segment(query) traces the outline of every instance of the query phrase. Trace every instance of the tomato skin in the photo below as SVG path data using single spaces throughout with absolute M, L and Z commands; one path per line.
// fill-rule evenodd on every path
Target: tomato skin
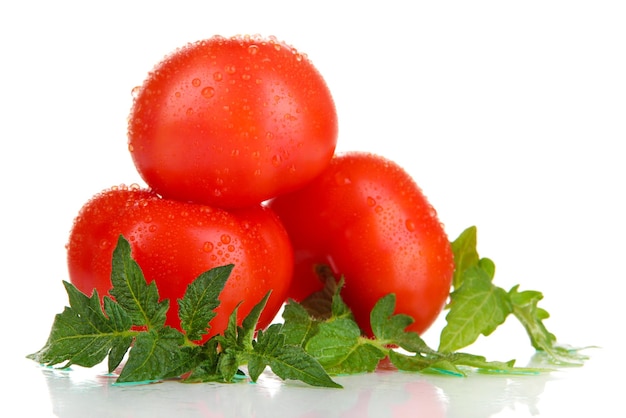
M 138 172 L 147 184 L 165 198 L 196 202 L 223 208 L 237 208 L 260 203 L 277 195 L 297 189 L 323 171 L 335 151 L 338 129 L 335 105 L 325 81 L 307 58 L 289 46 L 272 38 L 248 37 L 214 37 L 180 48 L 158 64 L 138 90 L 129 118 L 129 149 Z
M 412 178 L 398 164 L 373 154 L 354 152 L 336 156 L 322 175 L 298 191 L 278 197 L 269 202 L 269 206 L 277 213 L 291 237 L 295 256 L 294 279 L 288 296 L 299 301 L 322 286 L 314 271 L 315 264 L 327 264 L 337 277 L 344 276 L 345 281 L 342 296 L 353 312 L 358 323 L 367 335 L 372 335 L 368 317 L 375 303 L 388 293 L 395 293 L 397 302 L 396 311 L 413 317 L 416 321 L 408 328 L 421 334 L 430 327 L 441 311 L 449 295 L 454 265 L 450 243 L 436 213 Z
M 268 208 L 258 205 L 250 208 L 228 211 L 207 206 L 164 199 L 152 192 L 140 189 L 114 189 L 101 192 L 84 205 L 74 223 L 67 246 L 70 281 L 82 292 L 90 295 L 94 288 L 103 296 L 110 291 L 111 258 L 118 236 L 123 234 L 131 245 L 132 256 L 142 269 L 147 282 L 155 281 L 161 298 L 171 300 L 166 324 L 180 329 L 177 300 L 183 297 L 189 283 L 202 273 L 214 267 L 234 263 L 234 268 L 220 296 L 220 305 L 216 310 L 217 315 L 210 323 L 211 328 L 204 340 L 225 330 L 229 316 L 239 302 L 243 301 L 238 310 L 238 318 L 240 322 L 250 310 L 269 290 L 273 291 L 259 321 L 259 329 L 269 325 L 281 307 L 290 283 L 293 266 L 292 248 L 285 230 L 275 214 Z

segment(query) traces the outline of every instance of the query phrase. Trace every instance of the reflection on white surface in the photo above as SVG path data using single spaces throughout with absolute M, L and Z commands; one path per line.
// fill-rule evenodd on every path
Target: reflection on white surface
M 566 416 L 605 411 L 615 414 L 614 402 L 617 398 L 610 391 L 618 392 L 602 365 L 608 364 L 604 352 L 598 352 L 592 360 L 582 368 L 567 369 L 539 375 L 514 376 L 473 374 L 465 378 L 407 373 L 384 369 L 372 374 L 336 377 L 345 389 L 314 388 L 297 382 L 283 382 L 269 372 L 264 373 L 256 384 L 246 381 L 230 384 L 183 384 L 173 381 L 144 385 L 113 385 L 114 378 L 107 375 L 105 367 L 89 369 L 75 368 L 70 371 L 41 367 L 27 360 L 13 366 L 20 368 L 13 389 L 29 396 L 18 407 L 29 416 L 46 417 L 155 417 L 176 415 L 183 417 L 384 417 L 461 417 L 465 418 L 494 417 Z M 18 401 L 13 395 L 8 403 Z

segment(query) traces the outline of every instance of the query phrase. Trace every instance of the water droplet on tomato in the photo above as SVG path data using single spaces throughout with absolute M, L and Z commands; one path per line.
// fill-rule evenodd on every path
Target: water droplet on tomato
M 247 81 L 251 79 L 251 78 L 250 74 L 242 74 L 241 79 L 245 81 Z
M 132 153 L 134 150 L 134 148 L 132 144 L 130 142 L 128 145 L 128 151 Z
M 231 238 L 230 235 L 224 234 L 220 237 L 220 241 L 224 244 L 229 244 L 231 242 Z
M 279 155 L 274 155 L 271 160 L 273 166 L 277 167 L 281 164 L 282 160 L 282 157 Z
M 214 249 L 214 245 L 212 242 L 208 242 L 208 241 L 204 243 L 202 250 L 207 253 L 212 251 Z
M 351 184 L 351 179 L 343 173 L 341 172 L 337 172 L 334 176 L 335 183 L 338 185 L 346 185 Z
M 222 73 L 220 72 L 215 72 L 213 75 L 213 79 L 216 81 L 222 81 L 223 77 Z
M 248 46 L 248 53 L 251 53 L 249 54 L 254 55 L 258 53 L 259 49 L 259 47 L 257 45 L 253 44 Z
M 410 219 L 407 219 L 405 223 L 405 225 L 408 231 L 412 232 L 415 231 L 416 226 L 414 222 Z
M 215 95 L 215 91 L 213 87 L 206 87 L 202 89 L 201 93 L 203 97 L 207 98 L 211 98 Z
M 234 74 L 236 72 L 236 68 L 235 66 L 231 64 L 232 65 L 227 65 L 225 68 L 225 72 L 230 75 Z
M 374 207 L 376 205 L 376 201 L 373 197 L 369 196 L 367 198 L 367 205 L 371 207 Z
M 188 116 L 192 116 L 194 113 L 194 109 L 190 107 L 188 109 L 187 107 L 186 114 Z
M 111 242 L 106 239 L 102 239 L 99 243 L 99 247 L 101 250 L 105 250 L 111 246 Z
M 228 245 L 227 249 L 228 249 L 229 252 L 234 252 L 235 250 L 235 246 L 233 245 Z
M 383 208 L 383 207 L 379 205 L 377 206 L 376 206 L 374 210 L 375 210 L 376 213 L 382 213 L 384 209 Z
M 201 80 L 198 78 L 194 78 L 192 81 L 192 85 L 195 87 L 199 87 L 201 84 Z
M 157 228 L 157 226 L 153 224 L 154 225 L 150 225 L 149 230 L 149 232 L 153 232 L 152 233 L 156 232 Z

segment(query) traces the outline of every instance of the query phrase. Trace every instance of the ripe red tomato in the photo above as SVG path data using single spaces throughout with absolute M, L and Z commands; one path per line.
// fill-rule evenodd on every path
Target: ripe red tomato
M 375 303 L 388 293 L 396 293 L 397 312 L 412 316 L 416 321 L 408 328 L 421 334 L 433 323 L 442 309 L 449 295 L 454 265 L 450 243 L 435 211 L 412 178 L 395 163 L 375 155 L 363 153 L 350 153 L 335 157 L 322 175 L 300 190 L 273 199 L 268 205 L 279 215 L 291 238 L 295 256 L 295 276 L 288 296 L 299 301 L 323 286 L 315 273 L 315 265 L 328 265 L 337 277 L 343 275 L 346 282 L 341 294 L 354 314 L 355 318 L 366 334 L 371 335 L 369 315 Z
M 323 171 L 334 153 L 337 139 L 337 117 L 334 103 L 324 79 L 308 59 L 293 48 L 272 38 L 248 37 L 215 37 L 181 47 L 158 64 L 138 90 L 129 118 L 129 149 L 138 172 L 150 187 L 166 198 L 202 203 L 218 207 L 231 208 L 257 204 L 277 195 L 297 189 Z
M 250 208 L 228 211 L 195 204 L 163 199 L 154 193 L 143 189 L 121 187 L 100 192 L 84 205 L 74 222 L 67 246 L 68 265 L 70 281 L 82 292 L 90 295 L 94 288 L 103 296 L 111 289 L 111 264 L 112 254 L 120 234 L 124 235 L 131 245 L 132 255 L 141 268 L 148 282 L 155 281 L 161 298 L 171 300 L 166 324 L 180 329 L 177 299 L 182 298 L 189 283 L 203 272 L 217 266 L 233 263 L 234 268 L 219 298 L 221 303 L 216 310 L 217 315 L 210 323 L 211 329 L 206 339 L 225 330 L 229 315 L 241 300 L 238 315 L 240 322 L 254 305 L 271 289 L 272 293 L 259 321 L 259 327 L 263 328 L 270 324 L 285 300 L 293 269 L 292 249 L 286 232 L 276 216 L 270 209 L 259 205 Z

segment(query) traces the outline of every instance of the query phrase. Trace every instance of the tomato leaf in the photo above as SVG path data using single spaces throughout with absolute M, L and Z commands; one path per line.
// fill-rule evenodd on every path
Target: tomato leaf
M 266 305 L 272 291 L 269 291 L 260 302 L 255 305 L 244 319 L 242 322 L 242 326 L 238 328 L 237 340 L 238 346 L 244 350 L 248 351 L 253 349 L 253 342 L 259 318 Z
M 110 293 L 123 308 L 128 312 L 134 325 L 147 327 L 149 329 L 159 329 L 164 325 L 169 307 L 169 300 L 160 301 L 157 288 L 154 282 L 147 284 L 141 269 L 131 256 L 131 250 L 130 245 L 124 237 L 120 236 L 113 253 L 111 279 L 113 286 Z
M 369 372 L 375 370 L 380 360 L 386 357 L 386 351 L 372 340 L 361 336 L 361 330 L 353 319 L 345 318 L 338 318 L 327 322 L 320 323 L 318 332 L 310 338 L 305 347 L 306 351 L 315 357 L 330 374 L 347 374 Z
M 181 321 L 181 327 L 186 333 L 188 338 L 193 341 L 200 340 L 210 327 L 210 321 L 217 315 L 213 310 L 219 306 L 219 295 L 223 289 L 227 280 L 231 273 L 234 266 L 233 264 L 223 266 L 214 268 L 208 271 L 203 273 L 191 283 L 189 285 L 183 298 L 178 300 L 179 308 L 179 317 Z
M 538 303 L 543 297 L 542 293 L 535 291 L 518 291 L 519 286 L 515 286 L 509 291 L 509 295 L 512 302 L 512 309 L 514 315 L 524 327 L 530 339 L 532 346 L 537 350 L 542 351 L 549 355 L 553 362 L 557 364 L 570 365 L 580 365 L 589 357 L 580 353 L 583 348 L 575 348 L 564 346 L 557 344 L 557 339 L 555 335 L 548 331 L 543 322 L 549 316 L 548 312 L 543 309 L 538 307 Z
M 474 225 L 464 230 L 451 244 L 454 257 L 455 269 L 453 275 L 453 288 L 458 289 L 462 283 L 464 271 L 468 268 L 477 265 L 479 260 L 479 256 L 477 250 L 477 229 Z
M 282 331 L 285 336 L 285 343 L 288 344 L 304 347 L 311 336 L 317 333 L 319 322 L 313 319 L 302 305 L 292 300 L 290 300 L 284 307 L 282 315 L 284 321 Z
M 450 295 L 449 312 L 446 316 L 447 323 L 441 333 L 439 351 L 451 352 L 467 346 L 476 341 L 480 334 L 489 335 L 501 324 L 512 311 L 510 299 L 506 291 L 494 285 L 486 271 L 477 267 L 471 267 L 464 272 L 462 285 Z
M 43 348 L 27 357 L 40 363 L 52 366 L 65 362 L 64 368 L 74 364 L 86 367 L 92 367 L 104 360 L 111 350 L 114 354 L 113 368 L 119 364 L 120 357 L 127 351 L 131 343 L 133 334 L 130 330 L 131 322 L 129 317 L 121 307 L 109 298 L 105 298 L 106 315 L 102 310 L 100 299 L 97 291 L 94 291 L 91 297 L 86 296 L 68 282 L 63 282 L 69 298 L 70 306 L 65 308 L 63 312 L 56 315 L 49 337 Z
M 248 369 L 252 380 L 256 381 L 261 373 L 268 365 L 276 375 L 285 380 L 294 379 L 315 386 L 341 388 L 342 386 L 332 380 L 320 363 L 300 346 L 285 344 L 285 336 L 282 332 L 282 324 L 274 324 L 265 331 L 260 331 L 254 345 L 253 351 L 249 355 Z
M 138 333 L 132 348 L 129 353 L 129 357 L 116 382 L 117 383 L 140 382 L 155 381 L 177 376 L 177 372 L 180 364 L 185 362 L 185 356 L 188 354 L 181 349 L 184 341 L 184 336 L 178 331 L 169 327 L 164 327 L 158 331 L 152 330 L 145 332 Z

